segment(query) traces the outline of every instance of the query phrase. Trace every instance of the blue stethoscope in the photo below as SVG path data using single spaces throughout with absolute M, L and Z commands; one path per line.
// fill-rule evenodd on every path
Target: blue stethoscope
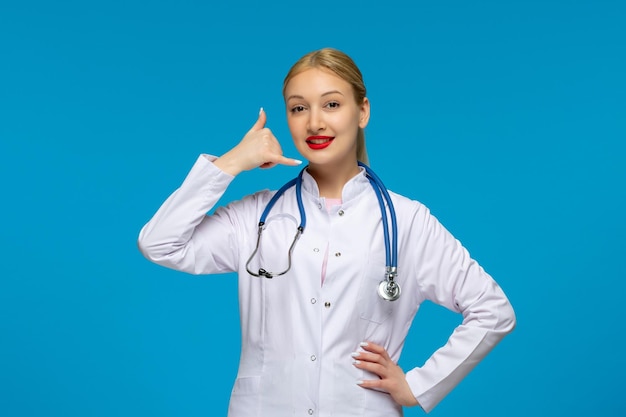
M 302 176 L 306 167 L 300 171 L 298 176 L 281 187 L 273 196 L 263 211 L 258 224 L 258 235 L 255 249 L 246 263 L 246 271 L 253 276 L 271 278 L 285 274 L 290 270 L 292 253 L 296 243 L 304 231 L 306 224 L 306 216 L 302 199 Z M 249 269 L 249 265 L 259 249 L 262 233 L 265 228 L 265 221 L 275 203 L 284 193 L 288 189 L 295 185 L 295 191 L 301 221 L 288 252 L 288 268 L 281 272 L 270 272 L 262 268 L 256 273 Z M 380 208 L 383 227 L 386 258 L 386 266 L 385 279 L 380 282 L 378 288 L 378 295 L 385 300 L 394 301 L 399 298 L 401 291 L 399 284 L 395 280 L 397 273 L 397 227 L 395 210 L 391 199 L 385 186 L 378 176 L 365 164 L 358 161 L 358 165 L 364 168 L 368 179 L 377 197 Z M 387 209 L 391 220 L 392 238 L 390 243 Z

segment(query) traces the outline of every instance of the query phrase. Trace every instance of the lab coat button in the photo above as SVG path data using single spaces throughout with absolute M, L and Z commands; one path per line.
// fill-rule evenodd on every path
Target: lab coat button
M 323 208 L 321 207 L 323 207 L 321 203 L 318 203 L 318 208 L 321 209 Z
M 315 361 L 316 360 L 316 356 L 315 355 L 311 355 L 310 359 L 311 361 Z
M 315 298 L 311 298 L 310 302 L 312 303 L 310 304 L 315 304 L 317 300 Z
M 339 210 L 338 213 L 339 216 L 343 216 L 344 215 L 344 211 L 343 210 Z
M 309 409 L 308 412 L 309 415 L 313 415 L 314 411 L 313 409 Z
M 335 255 L 336 257 L 340 257 L 341 255 L 341 253 L 340 252 L 336 252 Z
M 313 251 L 317 253 L 318 251 L 319 253 L 319 248 L 314 248 Z
M 330 302 L 325 302 L 324 306 L 327 308 L 330 308 L 331 304 Z

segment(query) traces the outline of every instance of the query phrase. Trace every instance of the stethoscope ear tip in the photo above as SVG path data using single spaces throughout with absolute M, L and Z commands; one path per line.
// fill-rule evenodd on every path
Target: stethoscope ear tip
M 269 272 L 262 268 L 260 268 L 258 274 L 258 276 L 262 276 L 266 278 L 273 278 L 274 275 L 270 272 Z

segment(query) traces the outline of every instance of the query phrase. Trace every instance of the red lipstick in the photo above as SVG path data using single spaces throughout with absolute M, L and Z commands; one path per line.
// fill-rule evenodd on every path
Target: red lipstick
M 308 145 L 310 149 L 318 150 L 323 149 L 329 146 L 330 144 L 334 139 L 334 137 L 326 136 L 311 136 L 306 139 L 307 146 Z

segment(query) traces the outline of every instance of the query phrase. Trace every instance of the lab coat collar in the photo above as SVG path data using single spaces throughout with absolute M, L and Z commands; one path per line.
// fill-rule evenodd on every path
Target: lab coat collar
M 352 200 L 362 195 L 363 191 L 372 188 L 365 174 L 365 169 L 359 166 L 359 173 L 349 180 L 344 186 L 342 193 L 342 205 L 348 203 Z M 320 199 L 319 190 L 317 183 L 314 178 L 310 175 L 306 169 L 304 169 L 302 180 L 302 185 L 303 193 L 316 200 L 316 201 Z

